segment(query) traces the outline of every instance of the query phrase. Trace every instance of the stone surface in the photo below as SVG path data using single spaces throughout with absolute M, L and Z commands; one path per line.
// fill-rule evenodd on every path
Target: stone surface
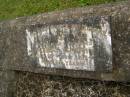
M 31 27 L 26 27 L 27 49 L 28 54 L 32 59 L 33 62 L 40 67 L 56 68 L 77 70 L 96 71 L 105 71 L 112 70 L 112 53 L 111 40 L 111 36 L 110 32 L 111 30 L 109 17 L 90 17 L 92 18 L 83 19 L 79 21 L 80 20 L 67 20 L 60 22 L 47 24 L 35 25 L 31 25 Z
M 130 82 L 130 17 L 130 8 L 128 2 L 120 2 L 122 3 L 95 6 L 84 8 L 79 8 L 41 14 L 35 16 L 18 18 L 13 20 L 0 22 L 0 97 L 64 97 L 125 97 L 130 97 L 130 88 L 128 83 L 124 84 L 126 82 Z M 102 82 L 105 81 L 122 81 L 122 83 L 110 82 Z M 87 80 L 89 79 L 95 79 L 101 81 Z M 50 52 L 55 54 L 51 57 Z M 60 30 L 55 34 L 55 30 Z M 88 50 L 91 52 L 84 53 Z M 81 34 L 77 32 L 79 30 Z M 68 56 L 68 51 L 69 53 L 69 59 Z M 43 49 L 45 51 L 43 54 Z M 77 54 L 79 56 L 76 58 Z M 54 58 L 55 60 L 50 59 Z
M 129 14 L 130 9 L 128 3 L 126 2 L 120 2 L 122 3 L 103 5 L 84 8 L 79 8 L 62 11 L 48 13 L 36 15 L 37 16 L 25 17 L 16 19 L 8 21 L 4 21 L 0 23 L 0 68 L 3 68 L 8 70 L 12 70 L 27 71 L 37 73 L 39 73 L 57 75 L 73 77 L 80 78 L 86 78 L 102 80 L 125 81 L 130 81 L 130 54 L 129 50 L 130 46 L 129 44 L 130 24 L 130 12 Z M 86 19 L 88 23 L 82 23 L 82 27 L 84 26 L 89 28 L 96 29 L 96 31 L 91 34 L 96 36 L 95 37 L 99 38 L 100 34 L 99 36 L 97 32 L 97 29 L 102 31 L 99 31 L 105 33 L 108 31 L 110 33 L 111 31 L 112 49 L 112 56 L 111 53 L 111 48 L 106 46 L 105 46 L 106 51 L 105 52 L 104 51 L 97 48 L 95 47 L 98 47 L 96 43 L 97 39 L 92 41 L 94 47 L 88 49 L 94 50 L 100 54 L 101 54 L 99 58 L 99 55 L 98 55 L 92 54 L 91 57 L 94 55 L 95 59 L 86 57 L 82 58 L 93 59 L 90 61 L 91 65 L 90 63 L 84 59 L 83 62 L 83 67 L 80 61 L 79 64 L 73 63 L 75 64 L 73 67 L 71 63 L 72 62 L 68 63 L 71 65 L 67 66 L 64 66 L 63 61 L 67 59 L 68 58 L 62 58 L 62 60 L 53 62 L 51 61 L 47 61 L 44 58 L 41 60 L 37 59 L 41 57 L 40 53 L 39 55 L 40 48 L 36 49 L 42 41 L 43 44 L 43 41 L 39 40 L 38 44 L 34 44 L 37 42 L 31 43 L 32 48 L 31 46 L 30 48 L 29 34 L 31 35 L 35 34 L 35 31 L 40 31 L 42 29 L 46 29 L 46 27 L 49 27 L 53 26 L 54 27 L 53 31 L 55 29 L 57 25 L 59 26 L 63 26 L 64 24 L 75 26 L 80 26 L 81 24 L 80 23 L 85 22 Z M 57 47 L 54 47 L 45 49 L 43 50 L 48 50 L 47 53 L 55 50 L 64 51 L 63 55 L 66 55 L 66 51 L 62 49 L 64 47 L 62 43 L 62 41 L 60 41 L 58 45 L 53 45 Z M 102 28 L 103 26 L 99 25 L 101 21 L 100 22 L 101 17 L 108 18 L 110 18 L 110 20 L 106 26 L 110 26 L 110 30 Z M 83 43 L 85 41 L 83 38 L 84 35 L 79 36 L 75 37 L 76 38 L 81 38 L 78 42 L 72 43 L 74 44 L 73 45 L 69 45 L 67 46 L 72 46 L 84 44 L 80 41 L 83 39 Z M 42 39 L 41 33 L 37 32 L 38 38 L 35 37 L 35 41 L 38 39 Z M 104 42 L 107 42 L 107 38 L 105 39 L 104 37 L 102 44 L 107 44 Z M 95 17 L 99 17 L 99 21 L 93 21 Z M 70 39 L 69 42 L 67 43 L 73 44 L 70 42 L 71 41 L 75 41 L 77 40 L 70 40 L 74 38 L 69 38 L 66 40 Z M 53 68 L 54 66 L 50 63 L 55 63 L 57 68 Z M 74 47 L 73 53 L 77 53 L 76 49 Z M 77 57 L 82 59 L 74 59 L 77 61 L 83 59 L 79 56 Z M 73 20 L 74 20 L 78 21 L 72 25 Z M 64 63 L 68 64 L 67 63 L 68 60 L 71 61 L 73 61 L 69 59 Z M 107 50 L 110 53 L 106 54 L 105 54 Z M 78 27 L 72 27 L 70 28 L 74 28 L 78 29 Z M 63 40 L 62 36 L 60 36 L 61 40 Z M 87 50 L 83 47 L 83 51 Z M 46 66 L 42 63 L 46 62 Z M 79 65 L 80 64 L 80 66 L 76 67 L 75 65 Z M 53 43 L 55 41 L 56 41 L 54 37 Z M 63 32 L 59 32 L 60 35 Z M 50 37 L 49 41 L 52 41 Z M 58 48 L 59 44 L 61 46 Z M 100 47 L 103 49 L 103 46 Z M 63 28 L 65 27 L 61 27 L 59 28 Z M 68 48 L 65 50 L 69 50 Z M 58 57 L 56 58 L 60 58 L 62 57 Z M 81 52 L 84 54 L 86 53 Z M 79 31 L 82 32 L 82 30 Z M 53 56 L 56 57 L 56 55 Z M 53 36 L 52 34 L 51 37 Z M 69 37 L 71 36 L 70 34 Z M 99 60 L 102 59 L 104 60 Z M 58 64 L 56 63 L 59 62 Z M 61 61 L 61 66 L 60 64 Z
M 16 90 L 15 91 L 16 86 L 14 85 L 16 85 L 16 81 L 14 80 L 16 80 L 14 74 L 15 76 L 14 71 L 2 70 L 0 70 L 0 97 L 14 97 L 15 92 Z
M 25 72 L 17 72 L 18 76 L 17 85 L 16 97 L 129 97 L 130 95 L 130 84 L 125 83 L 109 82 L 105 82 L 93 80 L 83 79 L 76 79 L 67 77 L 57 76 L 52 76 L 37 74 Z

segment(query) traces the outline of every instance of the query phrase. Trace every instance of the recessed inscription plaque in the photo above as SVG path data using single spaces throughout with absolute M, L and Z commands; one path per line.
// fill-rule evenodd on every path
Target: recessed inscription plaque
M 43 67 L 56 68 L 67 69 L 78 70 L 95 71 L 99 70 L 100 71 L 111 70 L 112 68 L 112 54 L 110 29 L 110 25 L 109 21 L 110 21 L 109 17 L 92 17 L 94 18 L 85 19 L 82 21 L 75 20 L 73 21 L 65 21 L 57 23 L 38 25 L 32 25 L 31 27 L 27 27 L 26 32 L 27 44 L 27 48 L 28 56 L 34 60 L 39 66 Z

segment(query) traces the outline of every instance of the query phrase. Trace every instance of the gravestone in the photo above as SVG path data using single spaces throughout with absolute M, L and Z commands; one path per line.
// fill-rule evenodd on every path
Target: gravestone
M 80 79 L 80 78 L 87 79 L 91 79 L 104 81 L 115 81 L 130 82 L 130 47 L 129 43 L 130 35 L 130 15 L 129 10 L 130 12 L 129 4 L 126 2 L 120 2 L 122 3 L 103 5 L 95 6 L 84 8 L 79 8 L 62 11 L 40 14 L 35 16 L 27 17 L 22 17 L 14 20 L 4 21 L 0 23 L 0 82 L 1 88 L 0 90 L 2 97 L 14 97 L 15 92 L 17 87 L 16 83 L 18 79 L 20 74 L 17 72 L 30 72 L 38 74 L 58 76 L 63 76 Z

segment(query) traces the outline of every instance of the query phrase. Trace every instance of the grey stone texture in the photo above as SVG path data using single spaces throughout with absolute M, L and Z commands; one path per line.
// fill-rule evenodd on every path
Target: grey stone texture
M 37 74 L 26 72 L 17 72 L 18 76 L 17 84 L 17 88 L 16 97 L 129 97 L 130 95 L 130 84 L 126 83 L 109 82 L 105 82 L 97 80 L 80 79 L 67 77 L 59 76 L 51 76 L 39 74 Z
M 101 87 L 96 84 L 91 84 L 90 89 L 87 84 L 83 85 L 82 84 L 86 83 L 87 79 L 91 79 L 105 81 L 130 82 L 130 11 L 129 2 L 119 2 L 119 3 L 87 7 L 83 8 L 77 8 L 61 11 L 52 12 L 48 13 L 41 14 L 28 17 L 23 17 L 12 20 L 0 22 L 0 97 L 35 97 L 39 96 L 43 97 L 43 95 L 49 96 L 58 97 L 86 97 L 84 92 L 77 92 L 81 90 L 82 91 L 89 92 L 88 95 L 92 92 L 96 94 L 100 94 L 100 92 L 110 93 L 103 95 L 113 95 L 111 97 L 125 97 L 129 97 L 129 93 L 123 92 L 128 88 L 127 86 L 110 88 L 105 86 L 103 90 L 102 83 Z M 91 18 L 93 17 L 110 17 L 110 22 L 112 44 L 112 67 L 108 71 L 105 67 L 101 67 L 105 64 L 98 64 L 100 68 L 99 70 L 93 71 L 82 70 L 82 69 L 78 70 L 62 68 L 56 68 L 40 67 L 36 60 L 28 55 L 27 46 L 26 29 L 29 29 L 31 26 L 34 29 L 41 26 L 41 25 L 63 23 L 66 21 L 76 20 L 80 21 Z M 120 93 L 118 96 L 114 96 L 117 92 L 114 92 L 115 94 L 111 94 L 108 90 L 115 91 L 116 88 L 122 88 L 116 91 L 120 91 Z M 99 92 L 92 90 L 97 88 L 93 86 L 95 85 L 101 89 Z M 68 90 L 68 86 L 72 88 L 72 90 Z M 61 79 L 65 76 L 68 76 L 64 79 Z M 101 97 L 103 96 L 92 96 L 95 97 Z M 50 86 L 44 86 L 45 84 Z M 41 96 L 41 92 L 44 94 Z M 53 87 L 57 85 L 58 87 Z M 55 90 L 54 88 L 59 88 Z M 93 83 L 93 81 L 90 82 Z M 88 91 L 91 90 L 91 92 Z M 56 76 L 56 81 L 55 79 Z M 104 96 L 105 97 L 109 96 Z
M 67 69 L 89 71 L 110 71 L 112 68 L 112 53 L 111 40 L 111 36 L 110 31 L 111 33 L 110 22 L 110 17 L 105 17 L 97 16 L 98 17 L 91 16 L 93 17 L 86 18 L 82 18 L 82 20 L 73 19 L 69 20 L 60 21 L 52 23 L 47 24 L 41 24 L 31 25 L 28 27 L 26 27 L 27 48 L 27 53 L 31 60 L 32 58 L 32 63 L 34 63 L 35 67 L 45 67 L 50 68 Z
M 0 70 L 0 97 L 14 97 L 16 85 L 15 87 L 16 83 L 15 79 L 16 81 L 14 71 L 4 70 Z
M 130 72 L 129 47 L 130 22 L 129 11 L 130 10 L 129 5 L 127 2 L 120 2 L 122 3 L 104 5 L 88 7 L 84 8 L 78 8 L 61 11 L 46 13 L 33 16 L 29 17 L 24 17 L 8 21 L 4 21 L 0 23 L 0 44 L 1 42 L 0 51 L 0 62 L 2 66 L 0 66 L 0 67 L 4 68 L 6 64 L 6 69 L 13 70 L 28 71 L 38 73 L 48 74 L 59 75 L 75 77 L 80 78 L 87 78 L 105 80 L 125 81 L 129 81 Z M 28 54 L 27 47 L 26 30 L 31 28 L 32 26 L 32 29 L 36 29 L 49 24 L 53 25 L 61 23 L 65 23 L 67 21 L 71 21 L 75 20 L 85 22 L 82 20 L 86 19 L 90 22 L 92 22 L 88 19 L 93 17 L 110 17 L 110 23 L 112 43 L 112 67 L 109 71 L 109 72 L 105 69 L 103 69 L 105 71 L 102 71 L 102 68 L 106 68 L 107 67 L 103 67 L 103 65 L 98 64 L 101 69 L 95 71 L 77 70 L 65 69 L 64 67 L 63 69 L 55 68 L 40 67 L 37 63 L 36 58 L 31 58 Z M 97 28 L 99 24 L 97 22 Z M 87 23 L 90 24 L 94 24 L 92 23 Z

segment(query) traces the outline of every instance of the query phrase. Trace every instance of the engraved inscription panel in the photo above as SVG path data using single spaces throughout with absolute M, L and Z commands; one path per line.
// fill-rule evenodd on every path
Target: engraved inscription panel
M 62 23 L 56 24 L 44 25 L 39 27 L 35 26 L 31 29 L 31 27 L 26 29 L 27 46 L 27 50 L 28 54 L 34 61 L 42 67 L 57 68 L 67 69 L 80 70 L 94 71 L 99 69 L 100 70 L 108 70 L 112 68 L 112 59 L 111 40 L 110 29 L 110 25 L 106 18 L 98 18 L 97 22 L 95 23 L 99 26 L 98 27 L 89 25 L 86 25 L 89 23 Z

